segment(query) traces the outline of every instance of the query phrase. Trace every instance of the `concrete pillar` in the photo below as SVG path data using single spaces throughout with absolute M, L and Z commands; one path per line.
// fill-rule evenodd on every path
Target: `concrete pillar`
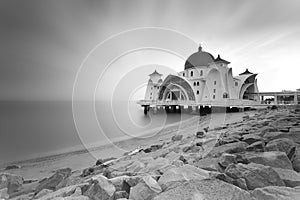
M 192 110 L 191 114 L 197 114 L 197 107 L 196 106 L 192 106 Z
M 274 104 L 277 105 L 278 103 L 278 96 L 276 94 L 274 97 Z
M 145 105 L 144 108 L 144 113 L 146 116 L 149 110 L 149 106 Z
M 264 104 L 264 96 L 261 96 L 261 103 Z
M 157 111 L 157 107 L 155 106 L 153 109 L 153 113 L 155 113 L 156 115 Z

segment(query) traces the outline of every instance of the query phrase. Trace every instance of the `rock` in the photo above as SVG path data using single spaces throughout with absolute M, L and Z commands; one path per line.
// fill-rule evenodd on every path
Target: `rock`
M 11 200 L 32 200 L 34 196 L 34 192 L 30 192 L 30 193 L 23 194 L 12 198 L 9 199 Z
M 270 186 L 262 188 L 257 188 L 251 192 L 251 195 L 258 200 L 294 200 L 299 199 L 300 195 L 300 189 L 299 187 L 295 188 L 284 187 L 274 186 Z
M 12 174 L 4 173 L 2 174 L 0 174 L 0 189 L 7 188 L 7 193 L 10 194 L 16 192 L 20 190 L 24 181 L 24 179 L 20 176 Z
M 149 176 L 145 176 L 147 177 L 143 177 L 143 181 L 139 183 L 130 190 L 130 192 L 129 199 L 136 200 L 149 200 L 151 199 L 162 191 L 160 187 L 156 181 L 151 177 Z
M 204 170 L 193 166 L 188 164 L 185 165 L 177 168 L 172 168 L 167 171 L 159 178 L 158 182 L 159 184 L 163 189 L 167 187 L 173 182 L 180 181 L 197 179 L 199 180 L 207 178 L 209 178 L 209 171 Z
M 248 145 L 247 143 L 243 142 L 234 142 L 236 143 L 231 143 L 216 147 L 215 147 L 209 152 L 207 156 L 210 157 L 218 157 L 222 155 L 224 153 L 232 153 L 230 154 L 244 152 L 246 149 Z
M 247 185 L 245 179 L 242 178 L 234 179 L 230 177 L 223 173 L 215 172 L 214 172 L 210 174 L 211 178 L 216 178 L 218 179 L 234 185 L 242 189 L 247 190 L 248 190 Z
M 60 169 L 55 172 L 55 174 L 50 177 L 43 180 L 42 180 L 36 188 L 35 190 L 36 192 L 37 193 L 43 189 L 45 189 L 56 190 L 58 185 L 64 180 L 68 178 L 71 174 L 71 169 L 69 168 L 63 168 L 65 169 Z
M 145 168 L 145 164 L 139 161 L 135 161 L 129 166 L 128 167 L 126 171 L 129 172 L 138 172 L 142 169 Z
M 223 153 L 219 159 L 218 158 L 218 162 L 222 167 L 226 168 L 229 164 L 234 163 L 234 164 L 237 163 L 236 159 L 236 155 L 233 154 Z
M 293 168 L 296 172 L 300 172 L 300 148 L 296 148 L 296 151 L 294 159 L 292 160 L 292 164 Z
M 203 131 L 198 131 L 196 134 L 196 138 L 204 138 L 205 136 L 205 132 Z
M 258 141 L 251 144 L 252 145 L 247 146 L 246 150 L 249 151 L 263 152 L 265 149 L 265 142 L 263 141 Z
M 5 170 L 18 169 L 19 169 L 22 167 L 18 165 L 8 165 L 10 166 L 6 166 Z
M 120 199 L 124 199 L 122 198 L 127 199 L 129 198 L 129 194 L 125 191 L 116 191 L 114 195 L 114 199 L 119 200 Z
M 48 189 L 43 189 L 35 195 L 35 197 L 36 199 L 41 198 L 41 197 L 53 192 L 52 190 Z
M 300 157 L 295 158 L 292 162 L 292 166 L 295 171 L 299 173 L 300 171 Z
M 193 180 L 182 182 L 171 188 L 170 188 L 157 196 L 152 200 L 180 200 L 185 199 L 206 200 L 218 200 L 216 199 L 225 200 L 251 200 L 250 194 L 247 192 L 235 186 L 219 180 L 217 179 L 206 179 L 204 180 Z
M 4 188 L 0 189 L 0 199 L 8 199 L 9 197 L 8 193 L 8 189 L 7 188 Z
M 279 131 L 277 130 L 279 129 L 272 127 L 266 126 L 260 129 L 260 134 L 259 132 L 260 136 L 265 136 L 266 133 L 275 132 Z
M 131 187 L 134 187 L 136 185 L 140 182 L 142 181 L 142 177 L 140 176 L 131 176 L 127 181 L 126 179 L 126 183 Z
M 52 199 L 60 197 L 61 198 L 66 197 L 72 195 L 75 191 L 77 187 L 82 187 L 80 188 L 86 187 L 90 184 L 87 183 L 82 183 L 84 184 L 73 185 L 66 187 L 60 189 L 55 191 L 42 196 L 42 197 L 39 198 L 39 200 L 52 200 Z
M 218 158 L 214 158 L 208 157 L 210 158 L 204 158 L 198 161 L 194 164 L 193 165 L 199 168 L 210 171 L 222 171 L 221 167 L 218 163 Z
M 148 164 L 148 165 L 141 170 L 139 171 L 142 173 L 154 171 L 159 170 L 159 169 L 167 166 L 170 165 L 170 161 L 169 160 L 165 158 L 160 157 L 154 160 L 149 163 Z
M 89 187 L 84 193 L 84 195 L 89 197 L 91 200 L 95 200 L 99 199 L 108 200 L 112 199 L 115 191 L 116 191 L 116 189 L 112 183 L 105 177 L 101 175 L 97 175 L 93 177 L 92 177 L 90 186 Z
M 169 152 L 165 157 L 167 159 L 171 162 L 175 160 L 178 160 L 180 156 L 181 155 L 173 151 Z
M 245 134 L 247 135 L 243 135 L 242 140 L 243 141 L 250 145 L 255 142 L 261 141 L 262 140 L 262 136 L 261 138 L 258 134 Z
M 122 176 L 109 179 L 109 181 L 113 184 L 117 191 L 123 190 L 123 189 L 125 182 L 129 180 L 130 178 L 131 177 L 124 175 L 126 176 Z
M 80 196 L 69 196 L 64 198 L 64 200 L 89 200 L 89 197 L 82 195 L 78 195 Z
M 218 140 L 215 146 L 218 147 L 216 146 L 220 146 L 226 144 L 232 143 L 239 142 L 242 137 L 241 136 L 237 134 L 235 134 L 231 135 L 233 134 L 229 135 L 225 137 L 223 137 L 219 139 Z
M 293 187 L 300 186 L 300 174 L 298 173 L 293 170 L 278 168 L 273 168 L 278 174 L 279 176 L 284 182 L 287 187 Z
M 176 135 L 172 136 L 171 140 L 174 141 L 178 141 L 182 140 L 183 136 L 184 135 Z
M 248 189 L 252 190 L 256 188 L 264 187 L 269 186 L 285 186 L 284 182 L 282 181 L 276 171 L 270 167 L 259 164 L 251 163 L 247 165 L 239 163 L 237 164 L 231 164 L 226 168 L 225 173 L 225 174 L 234 179 L 238 179 L 242 178 L 245 179 L 247 186 Z
M 270 141 L 266 146 L 266 151 L 278 151 L 285 152 L 289 159 L 291 160 L 293 159 L 295 155 L 296 147 L 295 143 L 291 140 L 286 138 L 280 138 Z
M 293 169 L 291 161 L 288 158 L 284 152 L 273 151 L 271 152 L 266 152 L 251 154 L 246 154 L 245 157 L 251 162 L 261 164 L 268 166 L 279 168 L 289 169 Z
M 111 161 L 117 159 L 113 157 L 109 157 L 111 158 L 99 159 L 96 161 L 96 165 L 101 165 L 105 164 L 106 165 L 108 161 Z
M 175 160 L 172 162 L 172 166 L 173 165 L 177 167 L 180 167 L 184 165 L 184 162 L 180 160 Z

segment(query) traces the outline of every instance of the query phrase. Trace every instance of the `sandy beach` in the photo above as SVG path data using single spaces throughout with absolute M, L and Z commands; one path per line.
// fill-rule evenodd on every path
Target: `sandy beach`
M 249 112 L 231 113 L 225 113 L 227 114 L 218 113 L 202 116 L 194 116 L 186 120 L 167 125 L 161 130 L 151 130 L 149 133 L 138 138 L 134 138 L 113 142 L 110 144 L 99 146 L 88 149 L 81 149 L 65 153 L 43 157 L 35 158 L 25 161 L 10 163 L 11 164 L 15 164 L 22 167 L 18 169 L 5 170 L 6 172 L 22 176 L 25 179 L 41 179 L 49 176 L 59 169 L 68 167 L 75 171 L 79 171 L 95 164 L 98 159 L 102 159 L 112 157 L 118 158 L 126 152 L 131 151 L 139 147 L 144 147 L 165 142 L 174 134 L 180 134 L 185 136 L 195 134 L 196 131 L 207 127 L 214 128 L 237 122 L 242 120 L 243 116 L 255 113 L 257 111 L 247 111 Z M 213 145 L 217 136 L 211 136 L 212 145 Z M 1 174 L 4 170 L 2 169 L 0 172 Z

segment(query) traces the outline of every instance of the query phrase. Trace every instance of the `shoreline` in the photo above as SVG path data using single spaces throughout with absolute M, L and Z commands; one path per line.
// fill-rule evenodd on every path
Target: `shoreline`
M 70 167 L 72 170 L 77 171 L 93 165 L 96 163 L 97 159 L 101 159 L 111 157 L 120 158 L 125 152 L 129 152 L 141 147 L 146 147 L 155 144 L 162 143 L 169 140 L 170 136 L 177 134 L 188 135 L 195 134 L 196 131 L 208 126 L 211 128 L 218 127 L 233 123 L 242 120 L 243 116 L 256 111 L 247 111 L 249 112 L 231 113 L 217 113 L 204 116 L 194 116 L 182 121 L 176 122 L 166 125 L 163 129 L 159 128 L 149 131 L 145 134 L 143 136 L 125 139 L 120 139 L 111 143 L 92 147 L 88 149 L 84 148 L 72 151 L 29 159 L 20 161 L 12 162 L 5 166 L 14 164 L 22 167 L 18 169 L 6 170 L 1 169 L 0 171 L 20 175 L 26 179 L 41 178 L 47 177 L 53 173 L 52 172 L 61 168 Z M 158 129 L 162 129 L 160 131 L 153 135 Z

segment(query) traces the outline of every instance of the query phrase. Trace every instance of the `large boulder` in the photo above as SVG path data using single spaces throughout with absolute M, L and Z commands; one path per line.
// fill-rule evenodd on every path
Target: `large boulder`
M 12 174 L 4 173 L 0 175 L 0 189 L 7 188 L 7 193 L 10 194 L 16 192 L 20 190 L 24 181 L 24 179 L 20 176 Z
M 48 193 L 38 198 L 40 200 L 50 200 L 56 198 L 61 198 L 65 197 L 70 196 L 75 192 L 78 187 L 83 188 L 83 187 L 87 187 L 88 185 L 88 183 L 82 183 L 84 184 L 73 185 L 66 187 L 60 189 L 56 191 Z
M 48 178 L 42 180 L 36 188 L 35 190 L 36 192 L 37 193 L 43 189 L 47 189 L 54 190 L 58 189 L 57 186 L 71 175 L 71 169 L 69 168 L 63 168 L 65 169 L 60 169 L 55 172 L 55 174 Z
M 219 159 L 218 158 L 208 157 L 206 158 L 204 158 L 200 160 L 193 164 L 195 166 L 202 169 L 210 171 L 222 171 L 222 169 L 218 162 Z
M 295 200 L 299 199 L 300 195 L 300 187 L 293 188 L 285 187 L 273 186 L 270 186 L 262 188 L 257 188 L 251 192 L 251 194 L 255 199 L 260 200 Z
M 233 185 L 217 179 L 204 179 L 202 180 L 195 180 L 185 181 L 181 182 L 173 187 L 165 191 L 154 198 L 154 200 L 164 200 L 168 199 L 177 200 L 187 199 L 212 200 L 251 200 L 250 194 L 248 192 L 241 189 Z
M 293 168 L 296 172 L 300 172 L 300 148 L 296 148 L 296 151 L 294 159 L 292 160 L 292 164 Z
M 245 179 L 247 186 L 248 189 L 252 190 L 256 188 L 264 187 L 269 186 L 285 186 L 284 182 L 282 181 L 276 171 L 270 167 L 259 164 L 253 163 L 251 163 L 247 165 L 239 163 L 237 164 L 231 164 L 226 168 L 225 173 L 225 174 L 234 179 L 238 179 L 242 178 Z
M 196 179 L 199 180 L 207 178 L 209 178 L 209 171 L 204 170 L 193 166 L 188 164 L 181 167 L 176 168 L 172 168 L 168 170 L 159 178 L 158 182 L 162 187 L 163 189 L 167 187 L 173 182 L 179 181 L 192 180 Z
M 280 177 L 284 182 L 287 187 L 293 187 L 300 186 L 300 174 L 296 172 L 293 170 L 278 168 L 273 168 L 278 174 Z
M 159 184 L 150 176 L 146 176 L 144 177 L 143 177 L 142 181 L 135 186 L 131 188 L 130 193 L 129 199 L 136 200 L 151 200 L 155 196 L 161 192 L 162 192 L 162 190 Z
M 266 146 L 266 151 L 278 151 L 285 152 L 289 159 L 292 160 L 294 158 L 296 149 L 296 144 L 291 140 L 287 138 L 280 138 L 273 140 L 269 142 Z
M 222 155 L 224 153 L 237 153 L 244 152 L 246 149 L 248 145 L 247 143 L 243 142 L 234 142 L 236 143 L 231 143 L 223 145 L 216 147 L 213 148 L 207 155 L 207 157 L 218 157 Z
M 87 190 L 88 191 L 84 192 L 84 195 L 89 197 L 92 200 L 99 200 L 97 199 L 105 200 L 109 200 L 113 199 L 114 191 L 115 193 L 116 189 L 112 183 L 105 177 L 101 175 L 97 175 L 91 179 L 91 184 Z
M 292 164 L 288 157 L 287 156 L 284 152 L 274 151 L 270 152 L 254 153 L 249 153 L 245 155 L 245 159 L 246 158 L 251 162 L 268 166 L 279 168 L 289 169 L 293 169 Z
M 8 199 L 9 197 L 8 193 L 8 189 L 7 188 L 4 188 L 0 189 L 0 199 Z

